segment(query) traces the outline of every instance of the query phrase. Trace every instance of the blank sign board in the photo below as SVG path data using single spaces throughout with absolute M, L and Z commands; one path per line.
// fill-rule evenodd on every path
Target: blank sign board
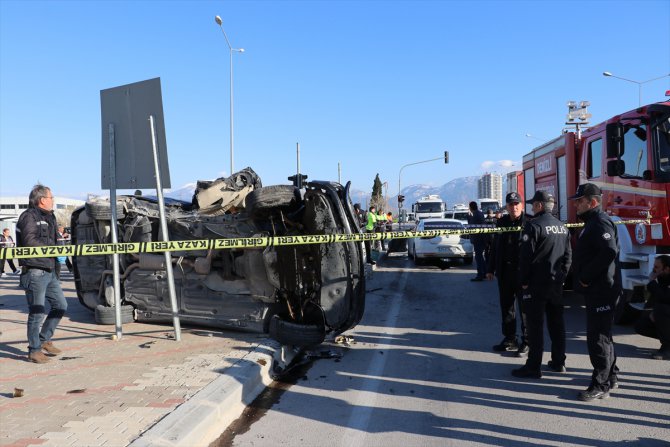
M 149 116 L 154 117 L 159 165 L 162 187 L 171 188 L 170 182 L 161 91 L 160 78 L 147 80 L 100 91 L 101 101 L 102 157 L 101 182 L 101 189 L 111 189 L 110 174 L 110 123 L 114 125 L 114 144 L 116 163 L 114 189 L 156 188 L 151 130 Z

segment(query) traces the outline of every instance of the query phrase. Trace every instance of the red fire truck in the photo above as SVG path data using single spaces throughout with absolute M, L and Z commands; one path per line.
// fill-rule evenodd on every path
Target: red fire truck
M 527 197 L 537 190 L 545 190 L 555 196 L 557 208 L 555 212 L 562 221 L 577 222 L 575 207 L 566 199 L 574 193 L 578 184 L 589 182 L 597 184 L 603 191 L 602 203 L 604 211 L 610 215 L 614 221 L 649 219 L 649 223 L 628 224 L 619 226 L 620 261 L 624 289 L 628 292 L 624 295 L 623 306 L 632 297 L 634 288 L 647 284 L 656 254 L 670 254 L 670 232 L 668 215 L 670 194 L 670 100 L 644 106 L 613 117 L 604 122 L 582 131 L 568 114 L 568 124 L 576 124 L 576 129 L 545 143 L 523 157 L 524 183 Z M 588 117 L 583 106 L 582 119 Z M 569 104 L 571 111 L 575 110 L 574 102 Z

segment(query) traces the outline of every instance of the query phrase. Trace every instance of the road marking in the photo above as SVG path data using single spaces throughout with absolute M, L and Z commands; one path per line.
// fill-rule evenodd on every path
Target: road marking
M 360 392 L 356 393 L 356 398 L 351 404 L 353 409 L 346 426 L 347 428 L 340 442 L 342 447 L 354 447 L 367 445 L 365 441 L 371 416 L 375 406 L 381 381 L 371 377 L 382 377 L 390 349 L 393 344 L 388 343 L 375 345 L 375 350 L 381 350 L 386 351 L 384 355 L 375 355 L 368 369 L 366 375 L 371 379 L 363 380 Z M 385 318 L 388 328 L 395 329 L 400 310 L 401 300 L 404 293 L 408 276 L 407 272 L 403 272 L 399 280 L 397 291 L 390 297 L 392 304 Z

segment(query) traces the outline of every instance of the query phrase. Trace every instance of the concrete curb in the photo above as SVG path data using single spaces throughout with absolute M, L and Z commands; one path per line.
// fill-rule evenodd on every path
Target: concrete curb
M 207 446 L 219 437 L 230 423 L 242 414 L 244 408 L 256 398 L 272 380 L 269 374 L 274 352 L 280 348 L 279 344 L 271 340 L 265 340 L 253 351 L 241 358 L 220 376 L 133 441 L 128 447 L 184 447 Z

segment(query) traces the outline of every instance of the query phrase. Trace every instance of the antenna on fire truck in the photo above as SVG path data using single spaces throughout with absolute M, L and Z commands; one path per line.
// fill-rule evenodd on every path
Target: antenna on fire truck
M 588 106 L 590 106 L 590 101 L 580 101 L 578 106 L 576 101 L 567 101 L 568 112 L 566 120 L 566 125 L 571 125 L 575 126 L 575 132 L 578 138 L 581 137 L 581 130 L 580 126 L 589 124 L 588 119 L 592 116 L 587 110 Z

